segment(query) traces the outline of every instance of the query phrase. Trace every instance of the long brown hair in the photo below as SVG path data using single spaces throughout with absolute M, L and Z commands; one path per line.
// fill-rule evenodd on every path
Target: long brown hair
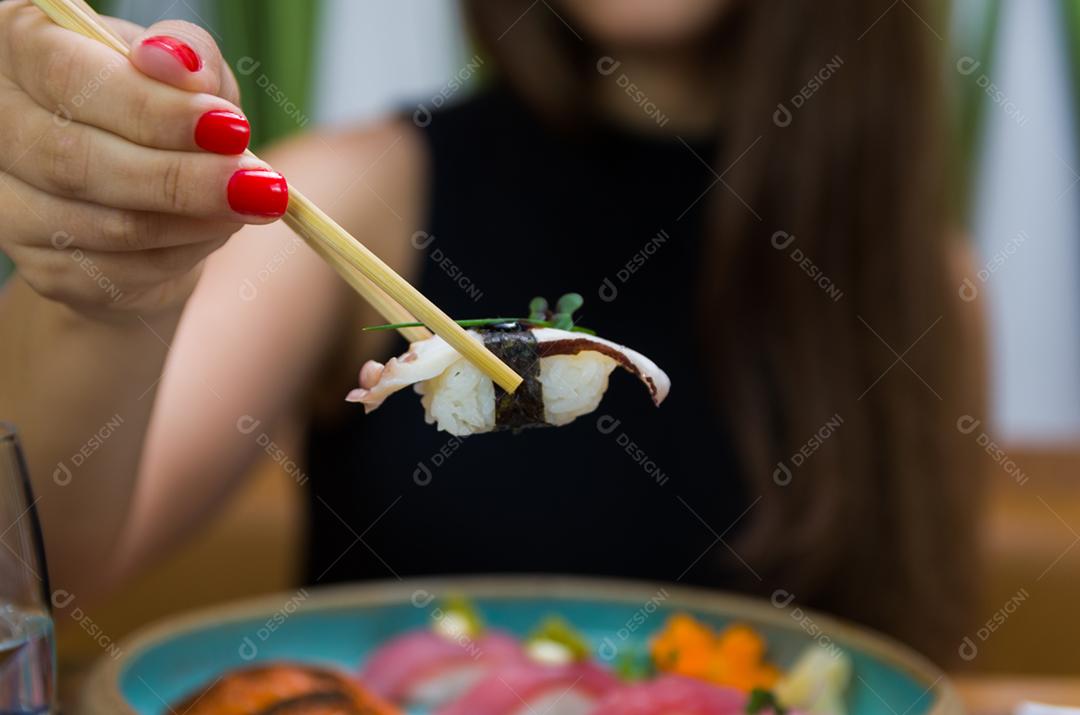
M 890 632 L 942 659 L 954 657 L 971 603 L 979 477 L 976 444 L 955 427 L 960 415 L 982 415 L 983 401 L 978 355 L 952 269 L 958 242 L 949 237 L 945 153 L 942 138 L 940 16 L 928 0 L 894 4 L 889 0 L 747 0 L 736 5 L 707 42 L 723 72 L 722 151 L 713 165 L 725 184 L 710 193 L 712 223 L 701 298 L 719 398 L 735 431 L 745 478 L 756 502 L 735 551 L 748 563 L 746 590 L 780 593 Z M 571 34 L 551 11 L 526 12 L 530 0 L 469 0 L 468 7 L 476 37 L 515 88 L 543 114 L 562 123 L 582 112 L 603 52 Z M 497 39 L 515 21 L 512 42 Z

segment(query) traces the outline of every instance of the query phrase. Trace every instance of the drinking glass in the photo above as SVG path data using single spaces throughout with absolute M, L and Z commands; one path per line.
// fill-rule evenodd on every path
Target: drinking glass
M 55 712 L 55 649 L 41 534 L 28 475 L 15 429 L 9 424 L 0 422 L 0 715 L 28 715 Z

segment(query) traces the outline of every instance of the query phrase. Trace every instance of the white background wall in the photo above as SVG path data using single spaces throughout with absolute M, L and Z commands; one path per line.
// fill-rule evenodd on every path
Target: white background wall
M 447 0 L 324 0 L 315 92 L 317 119 L 333 123 L 368 118 L 389 110 L 415 106 L 443 86 L 465 61 L 465 42 L 457 3 Z
M 1080 153 L 1077 143 L 1077 118 L 1072 116 L 1074 91 L 1069 72 L 1060 3 L 1055 0 L 1004 0 L 997 54 L 985 72 L 1026 119 L 1021 123 L 1001 104 L 989 104 L 973 229 L 985 262 L 1008 247 L 1021 231 L 1026 238 L 983 285 L 991 308 L 993 386 L 998 427 L 1007 437 L 1040 440 L 1074 437 L 1080 433 L 1080 231 Z

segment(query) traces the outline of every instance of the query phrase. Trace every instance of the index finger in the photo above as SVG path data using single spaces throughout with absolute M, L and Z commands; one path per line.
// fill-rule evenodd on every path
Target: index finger
M 207 92 L 192 92 L 170 86 L 143 73 L 127 58 L 100 43 L 55 25 L 35 7 L 28 6 L 15 14 L 5 25 L 8 41 L 0 43 L 4 64 L 15 82 L 38 104 L 54 114 L 58 123 L 73 121 L 98 127 L 146 147 L 187 151 L 202 149 L 225 154 L 238 154 L 246 150 L 250 132 L 249 124 L 239 108 L 228 100 Z M 219 83 L 218 76 L 204 75 L 206 85 Z M 156 51 L 150 46 L 145 53 Z

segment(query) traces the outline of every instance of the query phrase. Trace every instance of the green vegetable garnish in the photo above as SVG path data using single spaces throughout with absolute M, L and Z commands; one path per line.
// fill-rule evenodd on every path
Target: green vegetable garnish
M 546 299 L 542 297 L 535 297 L 529 302 L 530 318 L 532 320 L 545 320 L 548 313 L 548 304 Z
M 437 633 L 450 640 L 455 640 L 462 637 L 472 639 L 479 637 L 484 629 L 483 622 L 477 610 L 469 600 L 461 596 L 453 596 L 446 599 L 445 603 L 433 613 L 434 621 L 431 628 Z
M 756 688 L 750 692 L 750 695 L 745 712 L 751 714 L 762 713 L 770 709 L 775 715 L 786 715 L 787 710 L 781 706 L 775 695 L 770 691 L 764 689 Z
M 591 658 L 592 649 L 587 639 L 562 618 L 554 616 L 545 620 L 525 641 L 528 652 L 536 659 L 544 662 L 565 663 L 582 661 Z
M 633 682 L 646 680 L 654 676 L 656 672 L 656 666 L 647 650 L 630 648 L 619 652 L 616 658 L 614 670 L 617 676 L 624 681 Z
M 530 313 L 529 317 L 504 317 L 454 320 L 460 327 L 484 327 L 509 323 L 518 323 L 533 327 L 548 327 L 592 335 L 596 335 L 595 331 L 574 324 L 573 313 L 583 305 L 584 300 L 580 294 L 570 293 L 561 297 L 557 303 L 555 313 L 550 312 L 546 299 L 537 297 L 531 300 L 529 306 Z M 427 327 L 421 322 L 409 322 L 369 326 L 361 329 L 366 332 L 374 331 L 393 330 L 416 327 Z
M 468 319 L 460 320 L 453 321 L 463 327 L 484 327 L 484 326 L 515 322 L 532 322 L 527 319 L 508 317 L 503 318 Z M 402 328 L 419 327 L 425 327 L 425 324 L 421 322 L 410 322 L 406 323 L 397 323 L 363 327 L 363 331 L 371 331 L 394 330 Z
M 556 311 L 552 319 L 556 328 L 567 330 L 571 330 L 574 324 L 573 313 L 582 307 L 584 300 L 580 294 L 576 293 L 569 293 L 560 297 L 556 305 Z

